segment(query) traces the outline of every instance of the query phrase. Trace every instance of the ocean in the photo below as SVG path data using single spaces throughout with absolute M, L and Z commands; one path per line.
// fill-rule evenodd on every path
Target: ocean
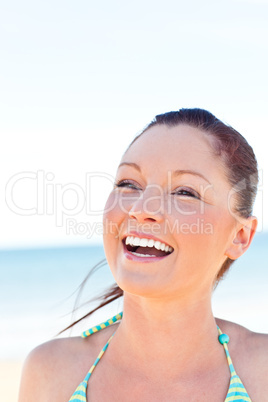
M 99 303 L 95 301 L 90 304 L 85 304 L 88 300 L 98 295 L 115 282 L 106 263 L 91 276 L 84 288 L 79 303 L 83 305 L 80 310 L 72 314 L 78 288 L 92 267 L 100 261 L 105 259 L 104 251 L 102 246 L 75 247 L 20 249 L 0 250 L 0 359 L 24 359 L 31 349 L 41 343 L 53 338 L 73 320 L 84 314 Z M 249 250 L 235 262 L 228 275 L 215 291 L 213 297 L 213 311 L 215 316 L 233 321 L 245 326 L 254 331 L 268 333 L 268 233 L 257 233 Z M 66 331 L 62 336 L 79 335 L 83 330 L 97 324 L 120 311 L 122 307 L 122 299 L 95 313 L 84 322 L 80 323 L 75 329 Z

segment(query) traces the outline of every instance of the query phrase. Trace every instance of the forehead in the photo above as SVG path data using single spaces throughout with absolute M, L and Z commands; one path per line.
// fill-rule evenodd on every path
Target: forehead
M 157 125 L 145 131 L 130 147 L 123 156 L 121 162 L 133 162 L 141 166 L 143 165 L 160 166 L 165 170 L 182 168 L 185 169 L 206 169 L 213 166 L 216 167 L 221 164 L 218 158 L 214 156 L 212 145 L 212 140 L 207 134 L 200 130 L 186 125 L 179 125 L 175 127 L 170 127 L 163 125 Z

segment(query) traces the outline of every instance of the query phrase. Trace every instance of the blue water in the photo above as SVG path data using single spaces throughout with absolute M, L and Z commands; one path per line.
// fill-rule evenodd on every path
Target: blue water
M 85 247 L 49 248 L 14 250 L 0 250 L 0 315 L 1 319 L 0 336 L 0 358 L 24 358 L 29 351 L 38 344 L 51 338 L 70 323 L 72 318 L 77 318 L 97 304 L 86 305 L 72 317 L 70 313 L 74 305 L 76 295 L 74 292 L 94 265 L 105 257 L 102 246 Z M 255 331 L 268 332 L 268 233 L 258 233 L 255 238 L 249 250 L 234 264 L 225 280 L 220 284 L 213 296 L 213 309 L 216 316 L 237 322 Z M 97 295 L 115 282 L 106 264 L 95 273 L 86 284 L 80 303 L 84 303 L 89 299 Z M 122 300 L 115 302 L 102 311 L 95 314 L 84 323 L 78 325 L 76 329 L 64 335 L 77 335 L 86 328 L 96 324 L 119 311 L 122 306 Z
M 50 248 L 36 249 L 10 250 L 0 252 L 0 315 L 1 319 L 0 340 L 1 347 L 0 358 L 7 357 L 24 357 L 26 353 L 36 345 L 49 339 L 70 324 L 72 317 L 69 313 L 73 310 L 76 294 L 73 294 L 94 265 L 105 258 L 102 246 L 95 246 L 91 247 Z M 107 264 L 95 272 L 88 282 L 81 303 L 93 297 L 115 282 L 114 281 Z M 79 334 L 81 331 L 79 326 L 73 334 Z M 86 312 L 88 308 L 81 309 Z M 79 313 L 75 318 L 80 317 Z

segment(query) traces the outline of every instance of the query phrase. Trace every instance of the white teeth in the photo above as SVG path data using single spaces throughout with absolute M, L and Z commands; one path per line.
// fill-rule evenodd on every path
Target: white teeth
M 159 250 L 161 250 L 167 252 L 172 252 L 173 250 L 174 249 L 170 246 L 169 246 L 166 244 L 159 241 L 155 241 L 152 239 L 135 237 L 133 236 L 127 236 L 125 242 L 126 245 L 137 246 L 146 247 L 150 247 L 150 248 L 154 247 Z M 146 256 L 150 256 L 149 255 L 145 255 Z M 137 254 L 139 253 L 134 253 Z M 142 254 L 143 257 L 144 255 Z
M 149 239 L 148 244 L 147 246 L 151 248 L 152 247 L 153 247 L 155 242 L 154 241 L 153 239 Z
M 148 239 L 143 238 L 141 239 L 140 240 L 140 246 L 142 247 L 146 247 L 148 244 Z
M 160 249 L 160 245 L 161 245 L 160 241 L 156 241 L 154 245 L 155 248 L 159 250 Z
M 140 244 L 140 239 L 137 237 L 135 237 L 132 244 L 135 246 L 139 246 Z
M 157 257 L 155 255 L 151 255 L 138 253 L 136 252 L 132 252 L 132 254 L 133 254 L 140 257 Z

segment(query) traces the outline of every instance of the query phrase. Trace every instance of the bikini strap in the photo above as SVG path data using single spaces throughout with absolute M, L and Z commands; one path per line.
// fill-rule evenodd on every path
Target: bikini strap
M 121 319 L 122 319 L 123 313 L 123 312 L 117 314 L 111 318 L 105 321 L 100 324 L 89 329 L 85 331 L 81 334 L 81 337 L 85 338 L 111 325 Z M 84 380 L 80 385 L 80 387 L 84 388 L 82 390 L 85 394 L 87 386 L 87 383 L 93 371 L 108 347 L 110 342 L 114 336 L 115 332 L 114 332 L 100 352 L 97 358 L 91 367 L 86 376 Z M 78 391 L 80 392 L 81 391 L 77 389 L 77 393 Z
M 119 320 L 121 320 L 124 312 L 120 312 L 111 318 L 103 322 L 98 325 L 91 328 L 85 331 L 80 335 L 84 338 L 85 338 L 113 324 Z M 220 343 L 223 345 L 227 359 L 230 371 L 232 377 L 236 375 L 236 372 L 233 365 L 229 352 L 227 344 L 228 344 L 229 340 L 229 339 L 228 335 L 222 333 L 222 332 L 218 325 L 217 327 L 219 335 L 218 339 Z M 93 371 L 96 365 L 106 350 L 110 342 L 114 335 L 114 333 L 109 339 L 99 354 L 99 355 L 96 360 L 92 367 L 92 371 L 89 374 Z
M 229 340 L 229 336 L 226 334 L 222 333 L 222 332 L 218 325 L 217 327 L 219 335 L 218 339 L 221 344 L 223 345 L 227 359 L 231 375 L 231 377 L 235 376 L 237 375 L 232 362 L 232 359 L 231 359 L 227 344 L 228 344 Z
M 111 325 L 122 318 L 123 314 L 123 312 L 120 312 L 111 318 L 105 321 L 100 324 L 89 329 L 85 331 L 80 335 L 84 338 L 85 338 Z

